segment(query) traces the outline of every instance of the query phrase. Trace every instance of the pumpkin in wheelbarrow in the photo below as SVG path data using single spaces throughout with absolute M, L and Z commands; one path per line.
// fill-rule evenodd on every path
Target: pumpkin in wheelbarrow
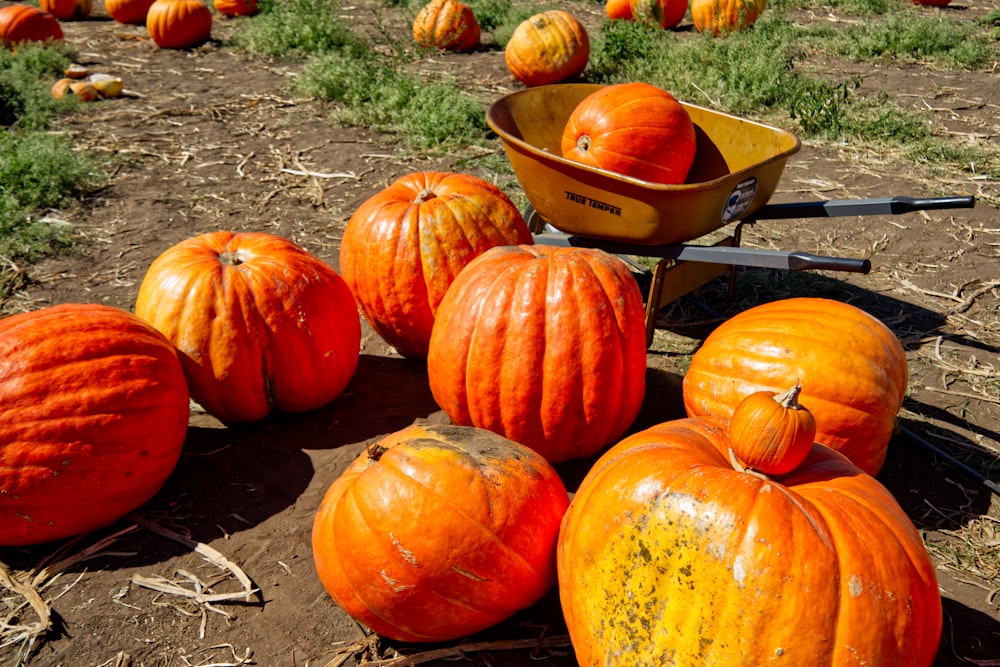
M 721 417 L 695 417 L 662 423 L 623 439 L 596 462 L 578 488 L 562 523 L 558 553 L 560 601 L 577 660 L 584 667 L 747 665 L 930 667 L 938 649 L 942 626 L 942 608 L 934 566 L 915 527 L 887 489 L 835 451 L 815 443 L 802 463 L 786 474 L 774 478 L 744 467 L 739 460 L 755 457 L 756 438 L 745 444 Z
M 561 150 L 563 157 L 594 167 L 655 183 L 676 185 L 684 182 L 694 161 L 697 141 L 695 127 L 690 115 L 672 94 L 656 86 L 640 82 L 609 85 L 590 94 L 575 107 L 566 124 L 561 139 Z

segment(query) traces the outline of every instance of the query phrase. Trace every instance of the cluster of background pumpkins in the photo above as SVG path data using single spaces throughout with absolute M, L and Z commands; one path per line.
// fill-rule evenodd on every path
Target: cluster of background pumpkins
M 699 348 L 682 383 L 688 417 L 625 436 L 645 399 L 646 350 L 643 298 L 625 262 L 600 250 L 536 245 L 520 212 L 500 189 L 476 177 L 461 173 L 415 172 L 397 180 L 356 208 L 343 234 L 338 271 L 292 242 L 272 234 L 216 232 L 190 238 L 165 251 L 147 267 L 133 312 L 103 305 L 63 304 L 0 319 L 0 545 L 38 544 L 107 526 L 150 499 L 173 472 L 185 439 L 191 398 L 224 423 L 257 422 L 275 411 L 298 413 L 330 404 L 346 389 L 359 365 L 362 318 L 403 356 L 425 360 L 431 392 L 453 426 L 411 426 L 370 445 L 331 486 L 315 515 L 312 531 L 316 572 L 333 599 L 349 614 L 384 636 L 405 641 L 445 641 L 481 630 L 532 604 L 556 583 L 575 653 L 584 665 L 687 664 L 761 664 L 783 658 L 793 664 L 931 665 L 941 634 L 941 605 L 934 569 L 918 533 L 889 492 L 872 476 L 881 467 L 908 379 L 903 347 L 884 324 L 852 305 L 805 297 L 756 306 L 720 325 Z M 601 454 L 571 499 L 555 465 Z

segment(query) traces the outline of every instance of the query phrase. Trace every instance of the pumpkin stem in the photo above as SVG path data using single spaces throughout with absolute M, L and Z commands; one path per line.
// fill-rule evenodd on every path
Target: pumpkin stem
M 794 386 L 782 393 L 774 396 L 774 400 L 780 404 L 783 408 L 788 409 L 800 410 L 805 409 L 802 405 L 798 403 L 797 399 L 801 391 L 801 384 L 798 380 Z
M 388 449 L 376 443 L 367 448 L 367 458 L 369 463 L 373 463 L 379 461 L 381 457 Z
M 415 198 L 413 203 L 418 204 L 422 204 L 429 200 L 437 197 L 436 193 L 430 188 L 424 188 Z
M 756 470 L 743 466 L 737 457 L 733 448 L 729 446 L 728 452 L 730 463 L 735 471 L 744 473 L 766 480 L 770 479 L 767 475 Z
M 238 252 L 232 251 L 227 251 L 219 254 L 218 258 L 221 263 L 228 266 L 237 266 L 243 263 Z
M 587 135 L 583 135 L 578 138 L 576 148 L 580 151 L 586 153 L 589 149 L 591 145 L 591 138 Z

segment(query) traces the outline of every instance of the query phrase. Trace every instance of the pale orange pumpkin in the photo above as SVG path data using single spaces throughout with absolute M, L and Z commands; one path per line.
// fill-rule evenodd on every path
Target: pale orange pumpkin
M 695 29 L 701 32 L 708 32 L 718 36 L 728 32 L 744 30 L 753 25 L 766 8 L 766 0 L 691 0 L 690 12 Z
M 688 0 L 630 0 L 630 11 L 633 19 L 651 25 L 662 28 L 672 28 L 678 25 L 683 19 L 688 9 Z
M 419 10 L 412 26 L 412 31 L 415 42 L 424 48 L 434 48 L 458 51 L 468 51 L 478 47 L 481 37 L 481 29 L 470 6 L 456 0 L 433 0 Z
M 528 86 L 554 84 L 579 75 L 584 71 L 588 63 L 590 51 L 589 36 L 583 24 L 571 14 L 562 10 L 550 10 L 535 15 L 519 24 L 505 47 L 505 61 L 510 72 L 520 81 Z

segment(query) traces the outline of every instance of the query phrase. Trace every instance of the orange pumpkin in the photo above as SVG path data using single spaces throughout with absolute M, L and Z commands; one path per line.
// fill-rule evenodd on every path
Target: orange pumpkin
M 59 21 L 50 13 L 30 5 L 13 4 L 0 8 L 0 43 L 10 46 L 27 41 L 39 42 L 54 41 L 62 41 L 64 37 Z
M 682 21 L 688 9 L 688 0 L 630 0 L 630 9 L 633 19 L 650 25 L 666 29 L 675 27 Z
M 414 172 L 398 179 L 357 208 L 346 226 L 340 248 L 340 270 L 355 296 L 367 321 L 378 334 L 405 357 L 426 357 L 436 311 L 449 286 L 461 270 L 475 257 L 494 246 L 532 243 L 531 232 L 516 206 L 499 188 L 475 176 L 449 172 Z
M 192 237 L 169 248 L 151 263 L 140 286 L 134 311 L 166 335 L 177 346 L 193 397 L 206 411 L 226 423 L 256 422 L 274 411 L 303 412 L 319 408 L 339 396 L 352 378 L 360 356 L 360 320 L 349 288 L 332 268 L 291 241 L 266 233 L 215 232 Z
M 619 19 L 628 20 L 632 18 L 631 4 L 630 0 L 606 0 L 605 8 L 608 19 Z
M 210 38 L 213 23 L 211 11 L 201 0 L 156 0 L 149 8 L 146 18 L 146 27 L 151 39 L 161 48 L 180 49 L 196 47 L 204 43 Z
M 687 111 L 669 92 L 647 83 L 634 82 L 605 86 L 586 97 L 575 107 L 566 124 L 561 140 L 561 149 L 563 157 L 591 166 L 647 181 L 665 184 L 679 184 L 684 182 L 695 158 L 696 138 L 694 125 Z
M 942 625 L 942 610 L 934 566 L 916 529 L 887 489 L 831 449 L 816 444 L 800 467 L 777 480 L 736 470 L 730 464 L 727 420 L 702 417 L 666 422 L 626 438 L 602 455 L 581 483 L 563 520 L 558 550 L 559 588 L 565 619 L 578 662 L 582 667 L 652 665 L 767 665 L 930 667 L 938 648 Z
M 102 305 L 64 304 L 0 319 L 0 546 L 37 544 L 76 535 L 109 525 L 153 497 L 175 469 L 186 435 L 189 416 L 189 393 L 174 346 L 148 324 L 126 311 Z
M 472 50 L 480 44 L 481 30 L 471 7 L 455 0 L 433 0 L 420 9 L 415 19 L 412 28 L 413 36 L 417 44 L 423 47 L 462 51 Z
M 755 391 L 782 391 L 800 380 L 803 386 L 798 401 L 812 413 L 817 425 L 816 441 L 840 451 L 864 471 L 875 476 L 881 468 L 907 388 L 908 368 L 904 349 L 898 339 L 882 322 L 853 305 L 822 298 L 800 297 L 760 305 L 738 314 L 718 326 L 695 353 L 683 380 L 684 403 L 688 416 L 715 415 L 729 419 L 738 403 Z
M 105 9 L 109 16 L 115 21 L 119 23 L 131 25 L 143 25 L 145 24 L 148 11 L 154 0 L 104 0 Z
M 40 0 L 39 4 L 40 8 L 50 13 L 61 21 L 68 21 L 79 20 L 87 17 L 91 14 L 92 8 L 92 0 Z
M 785 474 L 800 465 L 812 448 L 816 432 L 815 421 L 810 412 L 796 401 L 801 389 L 801 384 L 796 385 L 780 395 L 769 391 L 756 392 L 743 399 L 734 409 L 730 425 L 730 435 L 738 450 L 737 461 L 742 465 L 769 475 Z
M 216 11 L 225 16 L 233 17 L 236 16 L 249 16 L 257 14 L 259 9 L 257 0 L 214 0 L 213 5 Z
M 555 551 L 560 522 L 568 504 L 568 494 L 555 470 L 538 454 L 490 432 L 455 426 L 412 426 L 387 436 L 369 448 L 330 486 L 314 519 L 312 537 L 314 559 L 319 576 L 328 593 L 348 614 L 382 636 L 410 642 L 448 641 L 482 630 L 537 602 L 556 582 Z
M 496 247 L 476 258 L 458 275 L 439 307 L 430 342 L 426 367 L 433 398 L 454 423 L 485 428 L 532 448 L 553 462 L 590 456 L 622 435 L 637 416 L 645 391 L 646 354 L 643 300 L 636 281 L 623 261 L 601 250 L 536 245 Z
M 508 69 L 519 81 L 528 86 L 554 84 L 579 75 L 585 70 L 589 59 L 590 49 L 589 36 L 583 24 L 571 14 L 562 10 L 549 10 L 535 15 L 519 24 L 510 38 L 505 48 L 505 59 Z
M 718 36 L 727 32 L 745 30 L 754 24 L 766 7 L 766 0 L 691 0 L 690 10 L 695 29 L 701 32 L 708 32 Z

